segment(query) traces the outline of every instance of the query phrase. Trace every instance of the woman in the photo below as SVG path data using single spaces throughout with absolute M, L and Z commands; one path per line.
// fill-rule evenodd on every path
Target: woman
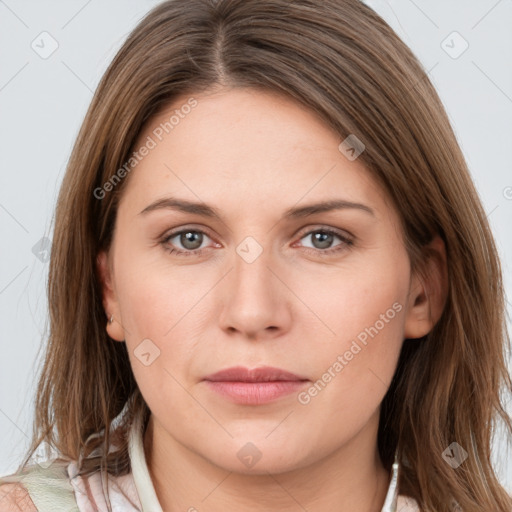
M 33 445 L 18 473 L 3 479 L 3 510 L 255 510 L 418 511 L 510 511 L 512 500 L 498 482 L 491 464 L 491 420 L 501 419 L 512 433 L 512 423 L 500 400 L 502 387 L 512 388 L 503 353 L 509 341 L 504 328 L 504 303 L 499 261 L 489 226 L 443 106 L 419 62 L 385 22 L 363 4 L 353 0 L 218 0 L 172 0 L 155 7 L 129 36 L 100 83 L 74 147 L 58 201 L 49 279 L 51 334 L 38 391 Z M 42 441 L 52 446 L 56 458 L 29 467 L 28 460 Z

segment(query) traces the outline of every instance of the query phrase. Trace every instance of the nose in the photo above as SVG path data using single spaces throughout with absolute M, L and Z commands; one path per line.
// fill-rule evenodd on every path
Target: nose
M 233 268 L 226 277 L 222 291 L 224 298 L 223 304 L 219 319 L 220 327 L 232 336 L 235 333 L 252 340 L 274 338 L 287 331 L 291 324 L 291 305 L 290 301 L 293 295 L 287 286 L 287 280 L 286 271 L 269 252 L 264 250 L 253 260 L 246 257 L 243 250 L 235 253 Z

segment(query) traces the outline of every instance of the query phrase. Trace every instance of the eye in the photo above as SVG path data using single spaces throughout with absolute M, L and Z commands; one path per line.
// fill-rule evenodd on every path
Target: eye
M 206 238 L 210 238 L 203 230 L 188 228 L 168 234 L 165 237 L 161 242 L 168 253 L 182 255 L 186 256 L 202 254 L 204 250 L 201 246 Z M 182 249 L 174 247 L 179 244 L 184 248 Z M 177 239 L 173 242 L 170 242 L 174 239 Z
M 167 234 L 160 242 L 168 253 L 175 254 L 180 256 L 201 255 L 207 247 L 201 247 L 205 241 L 205 238 L 212 239 L 203 230 L 191 228 L 186 228 Z M 300 240 L 306 239 L 311 236 L 312 247 L 304 247 L 305 251 L 310 251 L 316 255 L 327 256 L 345 250 L 353 245 L 353 239 L 343 232 L 329 228 L 322 227 L 305 233 Z M 342 242 L 331 248 L 331 247 L 335 238 L 337 238 Z
M 307 232 L 306 235 L 301 238 L 301 240 L 310 238 L 312 242 L 312 248 L 306 247 L 307 250 L 322 256 L 340 252 L 348 248 L 353 245 L 353 239 L 346 234 L 329 228 L 320 228 Z M 333 248 L 331 248 L 334 238 L 338 238 L 341 242 Z

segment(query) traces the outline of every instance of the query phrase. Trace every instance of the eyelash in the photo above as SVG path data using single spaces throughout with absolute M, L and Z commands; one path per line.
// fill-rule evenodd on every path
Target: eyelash
M 351 247 L 354 242 L 352 239 L 336 230 L 329 228 L 318 228 L 304 233 L 299 240 L 314 233 L 320 232 L 326 234 L 333 235 L 337 237 L 343 242 L 334 248 L 324 250 L 305 247 L 306 252 L 323 257 L 331 256 L 334 253 L 338 253 Z M 200 229 L 187 228 L 179 230 L 166 235 L 160 242 L 164 248 L 166 252 L 180 256 L 198 256 L 202 255 L 206 248 L 185 251 L 168 247 L 169 240 L 181 234 L 189 232 L 200 233 L 209 237 L 208 233 Z

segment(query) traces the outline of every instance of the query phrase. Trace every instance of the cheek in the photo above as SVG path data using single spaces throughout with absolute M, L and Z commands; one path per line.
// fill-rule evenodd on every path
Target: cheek
M 127 336 L 133 344 L 140 339 L 148 337 L 160 341 L 171 335 L 177 324 L 187 313 L 193 305 L 191 301 L 200 299 L 199 290 L 197 294 L 192 290 L 199 287 L 187 273 L 172 268 L 172 264 L 166 260 L 166 255 L 163 249 L 156 247 L 150 249 L 142 246 L 141 242 L 132 241 L 130 251 L 120 241 L 116 263 L 116 289 L 122 315 L 123 325 L 127 332 Z M 204 286 L 200 289 L 204 294 Z
M 300 282 L 300 294 L 309 310 L 315 317 L 314 323 L 317 342 L 341 348 L 359 335 L 362 342 L 368 329 L 373 332 L 375 327 L 384 333 L 399 335 L 403 326 L 403 317 L 400 313 L 404 310 L 408 289 L 408 275 L 400 271 L 401 263 L 397 262 L 392 267 L 379 263 L 377 264 L 364 264 L 336 269 L 328 274 L 317 273 L 313 277 L 297 276 L 296 282 Z
M 184 268 L 174 270 L 162 265 L 162 258 L 158 261 L 140 257 L 132 251 L 129 258 L 119 258 L 116 267 L 116 286 L 121 313 L 121 320 L 125 333 L 126 344 L 135 378 L 144 397 L 150 406 L 158 407 L 159 399 L 168 404 L 171 398 L 176 404 L 187 398 L 180 385 L 189 371 L 190 362 L 201 333 L 205 328 L 204 319 L 206 319 L 205 308 L 209 302 L 201 300 L 209 286 L 203 281 L 192 279 L 193 267 L 188 272 L 184 272 Z
M 305 346 L 303 357 L 307 357 L 316 373 L 315 377 L 321 381 L 311 392 L 318 404 L 341 400 L 347 407 L 356 409 L 367 400 L 375 405 L 379 403 L 388 387 L 395 370 L 403 340 L 405 305 L 409 280 L 407 259 L 395 253 L 387 265 L 384 257 L 372 264 L 367 262 L 358 269 L 353 267 L 338 271 L 325 279 L 305 280 L 304 296 L 309 298 L 308 306 L 322 321 L 322 326 L 315 320 L 311 325 L 308 339 L 315 340 L 315 350 L 311 352 L 311 347 Z
M 341 442 L 348 439 L 363 428 L 378 409 L 388 389 L 395 371 L 403 339 L 403 324 L 404 306 L 396 299 L 400 291 L 392 286 L 388 288 L 382 286 L 376 289 L 355 288 L 351 293 L 337 294 L 338 303 L 328 320 L 336 332 L 336 337 L 331 336 L 329 341 L 322 341 L 320 349 L 309 350 L 307 354 L 311 372 L 312 385 L 297 397 L 299 410 L 297 416 L 307 428 L 312 443 L 324 448 L 333 439 Z

